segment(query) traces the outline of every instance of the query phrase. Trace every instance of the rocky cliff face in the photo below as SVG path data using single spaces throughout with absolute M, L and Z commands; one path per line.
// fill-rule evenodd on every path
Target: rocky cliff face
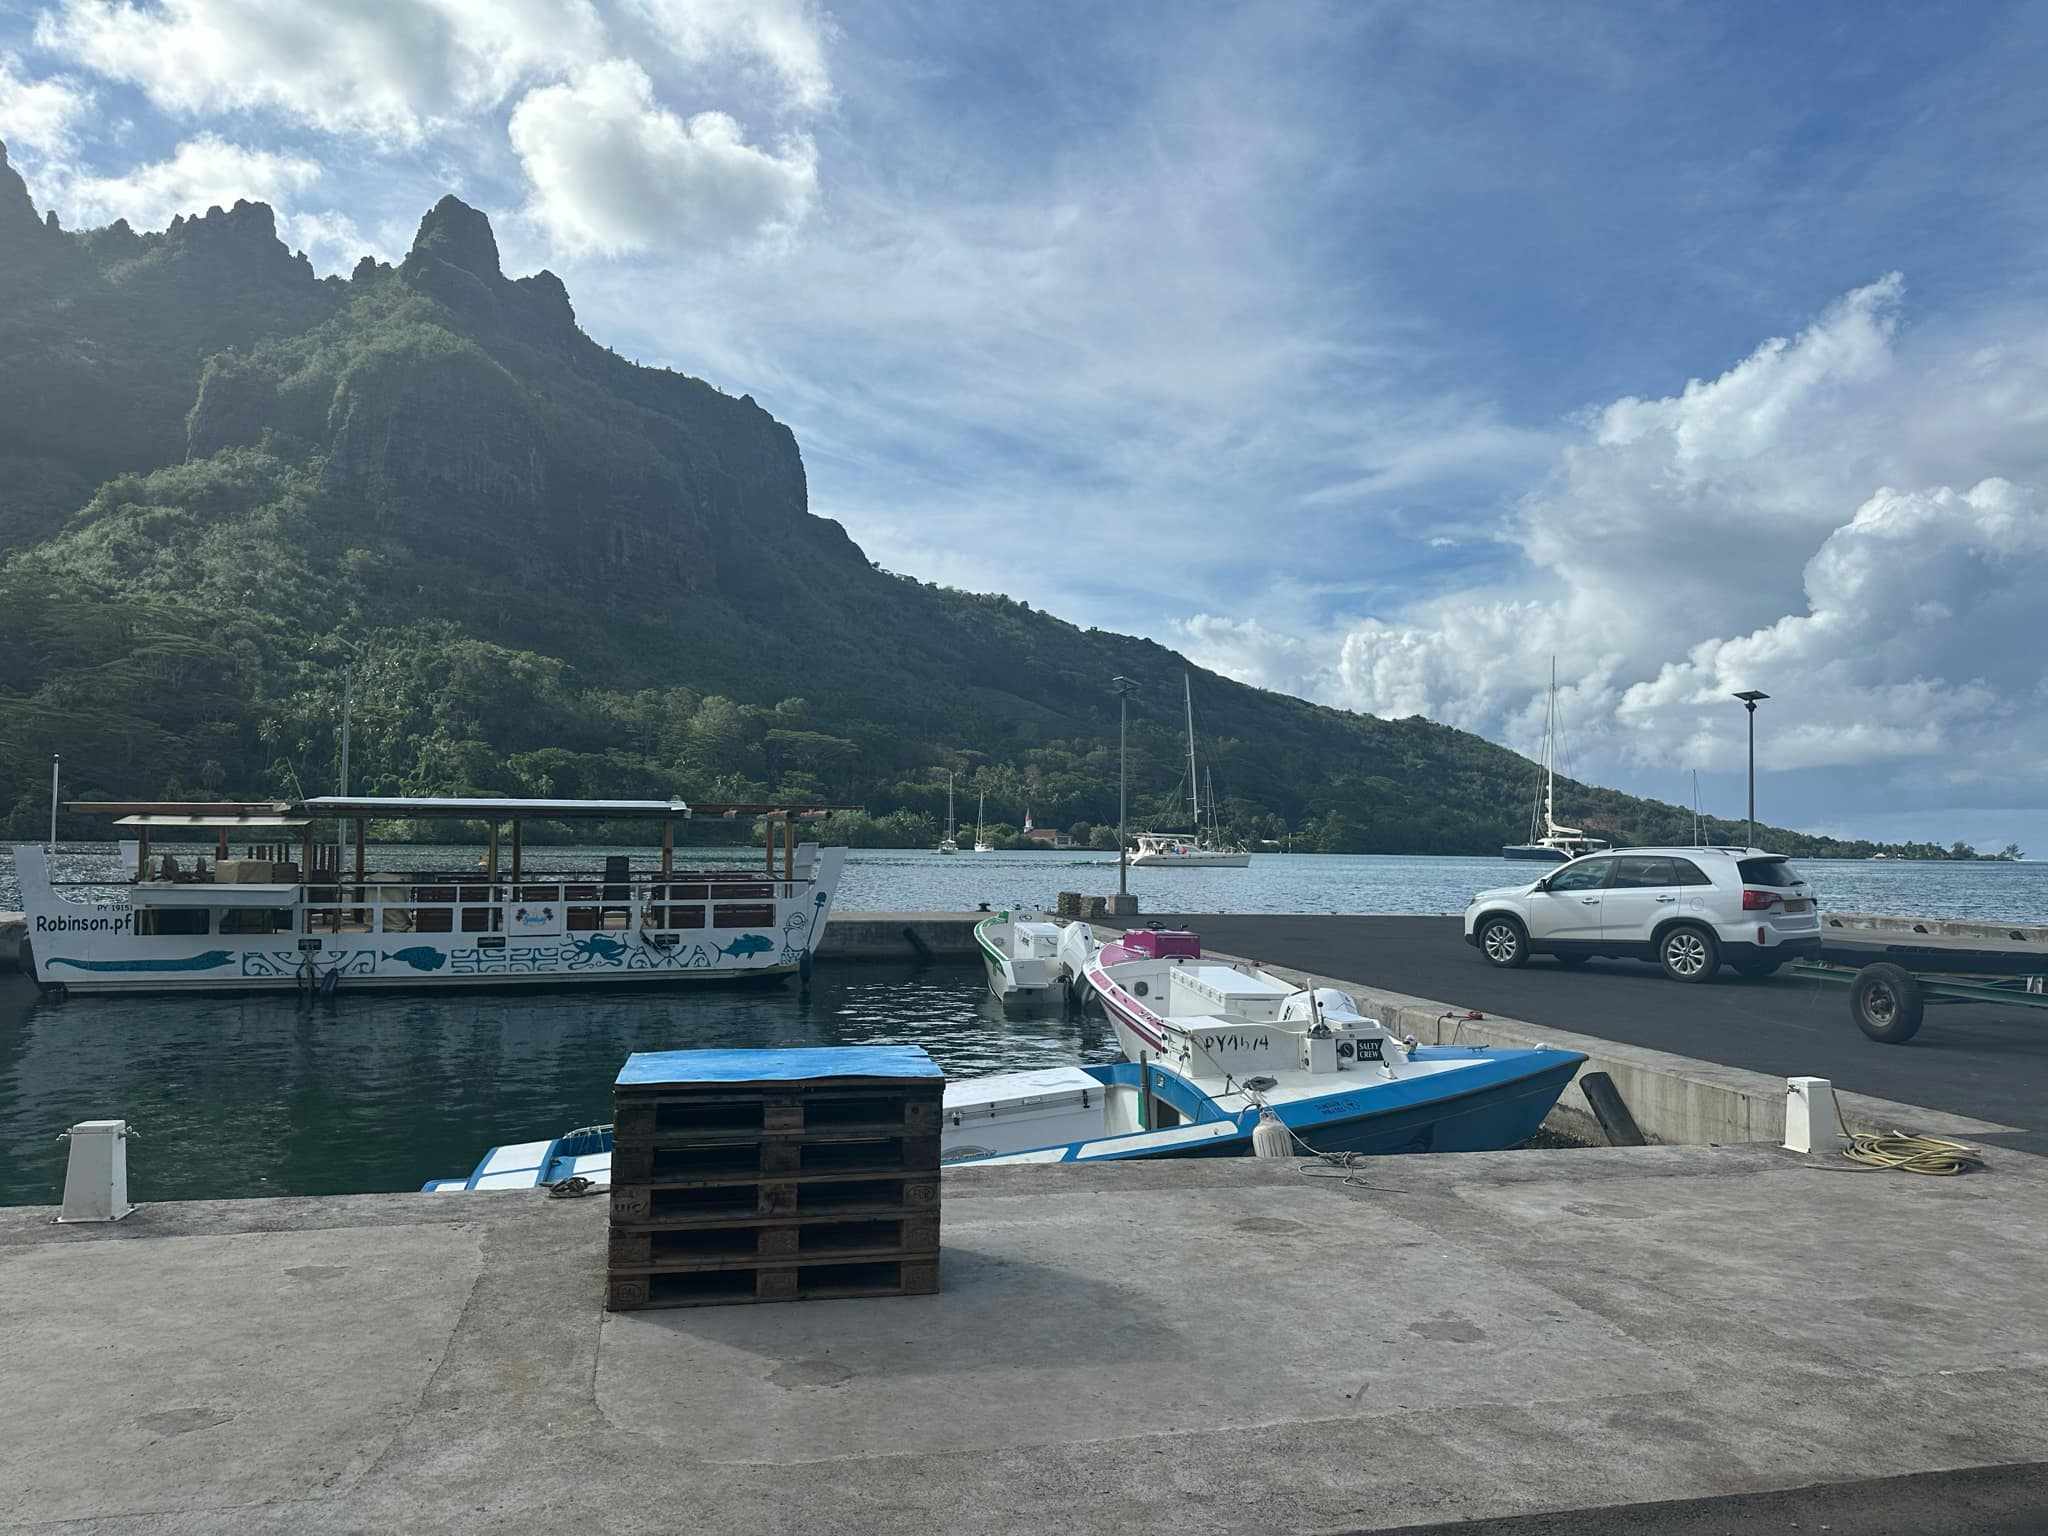
M 757 406 L 682 375 L 627 364 L 581 333 L 565 287 L 552 273 L 507 279 L 487 216 L 450 196 L 426 213 L 409 254 L 395 270 L 365 258 L 348 281 L 320 279 L 279 241 L 270 208 L 244 202 L 141 235 L 123 225 L 72 235 L 39 219 L 24 181 L 0 158 L 0 338 L 24 366 L 0 389 L 0 551 L 48 536 L 110 476 L 257 446 L 303 464 L 317 477 L 323 526 L 341 547 L 371 547 L 422 579 L 393 586 L 415 603 L 423 589 L 502 612 L 621 615 L 656 630 L 715 628 L 731 605 L 792 600 L 791 570 L 820 560 L 864 573 L 866 564 L 836 526 L 807 516 L 805 479 L 794 436 Z

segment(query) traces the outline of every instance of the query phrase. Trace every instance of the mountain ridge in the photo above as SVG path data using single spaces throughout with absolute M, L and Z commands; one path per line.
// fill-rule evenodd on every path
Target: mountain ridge
M 1234 829 L 1340 851 L 1490 852 L 1523 834 L 1535 766 L 1507 749 L 1419 717 L 1391 722 L 1252 688 L 1204 671 L 1155 642 L 1078 627 L 1003 596 L 955 592 L 877 569 L 838 523 L 812 515 L 796 437 L 754 401 L 681 373 L 631 364 L 581 331 L 567 289 L 552 272 L 506 278 L 488 217 L 449 195 L 429 210 L 405 259 L 323 278 L 278 240 L 272 210 L 247 201 L 139 234 L 124 223 L 73 233 L 42 217 L 0 148 L 0 259 L 0 336 L 0 485 L 0 652 L 20 663 L 0 686 L 0 816 L 21 833 L 40 826 L 52 750 L 80 795 L 311 793 L 332 786 L 341 670 L 356 675 L 352 787 L 361 792 L 687 793 L 706 800 L 787 794 L 866 804 L 875 815 L 855 836 L 921 841 L 941 809 L 948 763 L 1014 824 L 1028 807 L 1042 826 L 1114 820 L 1117 674 L 1143 685 L 1132 728 L 1133 820 L 1170 804 L 1180 763 L 1180 672 L 1197 678 L 1198 723 Z M 1689 810 L 1570 784 L 1573 819 L 1621 839 L 1689 836 Z M 1840 846 L 1783 832 L 1789 852 Z

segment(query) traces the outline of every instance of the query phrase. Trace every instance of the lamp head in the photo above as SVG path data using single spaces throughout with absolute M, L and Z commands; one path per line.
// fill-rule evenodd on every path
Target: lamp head
M 1770 696 L 1763 692 L 1755 690 L 1746 690 L 1731 695 L 1737 699 L 1744 702 L 1747 707 L 1753 711 L 1757 702 L 1767 700 Z

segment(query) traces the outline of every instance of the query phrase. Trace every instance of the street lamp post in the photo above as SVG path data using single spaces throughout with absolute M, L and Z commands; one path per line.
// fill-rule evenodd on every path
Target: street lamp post
M 1123 675 L 1112 679 L 1111 687 L 1119 699 L 1119 809 L 1118 832 L 1119 856 L 1119 909 L 1128 898 L 1127 876 L 1128 854 L 1126 831 L 1127 796 L 1127 697 L 1138 688 L 1137 683 Z
M 1748 690 L 1734 693 L 1733 697 L 1745 703 L 1748 720 L 1748 846 L 1755 847 L 1755 719 L 1758 702 L 1769 699 L 1768 694 L 1755 690 Z

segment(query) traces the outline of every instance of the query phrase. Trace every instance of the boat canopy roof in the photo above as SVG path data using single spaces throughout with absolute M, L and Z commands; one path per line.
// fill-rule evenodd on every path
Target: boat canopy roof
M 249 802 L 69 802 L 66 808 L 77 813 L 120 817 L 119 824 L 143 827 L 299 827 L 316 817 L 359 818 L 438 817 L 505 820 L 519 818 L 689 818 L 781 815 L 810 819 L 853 807 L 805 804 L 739 803 L 690 803 L 677 796 L 666 800 L 530 799 L 507 797 L 365 797 L 319 796 L 297 801 Z
M 310 824 L 310 818 L 268 814 L 262 815 L 137 813 L 118 818 L 116 825 L 127 827 L 170 828 L 246 828 L 277 829 L 300 828 Z

